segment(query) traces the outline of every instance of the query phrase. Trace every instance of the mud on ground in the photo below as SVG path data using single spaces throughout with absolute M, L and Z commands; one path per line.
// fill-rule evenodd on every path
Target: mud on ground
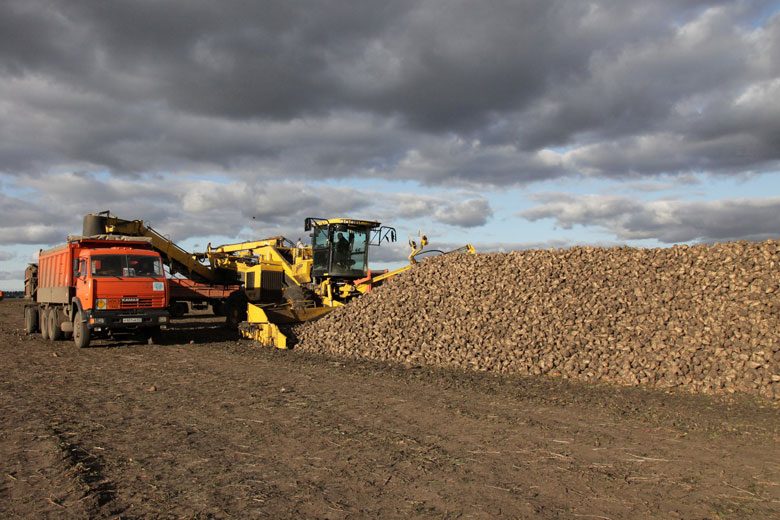
M 777 518 L 780 514 L 780 410 L 775 402 L 738 396 L 729 398 L 572 383 L 556 378 L 504 376 L 335 359 L 309 353 L 260 349 L 225 332 L 219 319 L 204 315 L 178 321 L 162 346 L 128 341 L 96 341 L 90 349 L 77 350 L 71 342 L 50 343 L 22 333 L 22 301 L 0 301 L 0 518 L 563 518 L 606 519 L 639 518 Z

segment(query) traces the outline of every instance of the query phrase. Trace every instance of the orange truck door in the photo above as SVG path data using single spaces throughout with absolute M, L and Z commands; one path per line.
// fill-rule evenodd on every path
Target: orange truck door
M 89 259 L 85 256 L 79 257 L 78 266 L 78 274 L 75 280 L 75 293 L 77 298 L 79 298 L 84 309 L 92 308 L 91 293 L 91 278 L 88 274 L 89 264 Z

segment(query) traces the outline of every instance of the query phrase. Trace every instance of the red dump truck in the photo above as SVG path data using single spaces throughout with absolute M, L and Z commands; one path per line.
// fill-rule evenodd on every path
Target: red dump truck
M 154 250 L 147 239 L 136 237 L 106 236 L 69 237 L 66 244 L 39 253 L 39 264 L 31 264 L 27 269 L 25 283 L 25 296 L 34 301 L 25 305 L 25 332 L 32 333 L 39 330 L 43 338 L 55 341 L 71 335 L 79 348 L 88 346 L 93 335 L 104 335 L 125 332 L 141 335 L 152 341 L 169 322 L 168 301 L 168 289 L 160 255 Z

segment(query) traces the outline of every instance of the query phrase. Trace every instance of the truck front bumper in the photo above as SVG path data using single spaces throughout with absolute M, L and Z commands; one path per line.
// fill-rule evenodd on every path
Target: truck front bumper
M 168 325 L 170 321 L 170 315 L 167 309 L 125 309 L 123 310 L 92 310 L 88 311 L 87 321 L 90 329 L 109 329 L 113 330 L 122 329 L 134 329 L 160 326 L 164 327 Z

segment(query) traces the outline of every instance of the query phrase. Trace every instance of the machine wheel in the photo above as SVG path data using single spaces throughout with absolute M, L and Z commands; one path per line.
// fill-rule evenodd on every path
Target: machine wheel
M 50 340 L 49 325 L 49 309 L 41 308 L 39 315 L 39 320 L 41 336 L 44 340 Z
M 51 341 L 60 341 L 63 337 L 63 332 L 60 326 L 57 308 L 53 308 L 49 310 L 48 317 L 48 322 L 49 336 Z
M 221 301 L 213 301 L 211 304 L 211 308 L 214 315 L 217 316 L 223 316 L 225 315 L 224 308 L 225 304 Z
M 183 317 L 188 311 L 189 313 L 189 308 L 186 302 L 176 301 L 170 305 L 169 311 L 172 317 L 177 318 Z
M 79 312 L 76 312 L 73 321 L 73 338 L 75 345 L 79 348 L 86 348 L 90 342 L 90 330 L 87 323 Z
M 230 294 L 223 307 L 225 314 L 227 328 L 236 329 L 241 322 L 246 321 L 247 317 L 247 306 L 249 301 L 243 290 L 237 290 Z
M 31 334 L 37 331 L 38 327 L 38 309 L 34 307 L 25 307 L 25 334 Z
M 292 309 L 300 309 L 312 307 L 316 304 L 316 296 L 314 292 L 301 286 L 294 285 L 286 288 L 284 292 L 284 298 L 291 305 Z

